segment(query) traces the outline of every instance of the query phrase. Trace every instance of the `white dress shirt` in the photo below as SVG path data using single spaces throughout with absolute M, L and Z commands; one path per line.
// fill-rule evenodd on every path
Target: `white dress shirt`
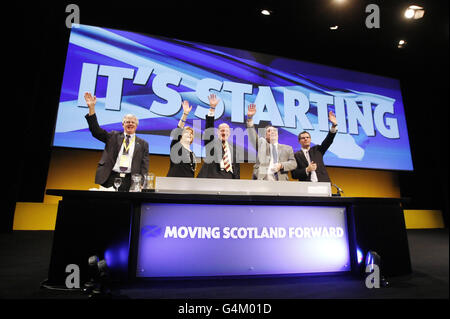
M 311 148 L 306 149 L 302 148 L 302 150 L 308 162 L 308 164 L 311 164 L 311 160 L 309 154 L 309 149 Z M 311 174 L 310 178 L 311 182 L 318 182 L 318 180 L 317 176 L 316 171 L 311 171 L 310 174 Z M 306 168 L 305 169 L 306 171 Z
M 311 164 L 311 160 L 309 155 L 309 151 L 310 147 L 309 147 L 306 149 L 302 148 L 302 150 L 308 162 L 308 164 Z M 316 171 L 312 171 L 310 172 L 311 176 L 310 178 L 311 182 L 318 182 L 317 174 Z M 330 129 L 331 134 L 332 133 L 336 133 L 337 131 L 337 124 L 334 128 L 333 125 Z M 306 167 L 305 170 L 306 172 Z M 306 173 L 308 174 L 307 171 Z
M 124 132 L 124 142 L 123 142 L 117 158 L 116 161 L 113 171 L 120 173 L 130 173 L 131 171 L 131 165 L 134 151 L 135 147 L 135 134 L 125 134 Z M 123 172 L 121 172 L 120 167 L 120 160 L 123 153 L 125 141 L 127 135 L 131 136 L 130 137 L 130 143 L 128 153 L 128 163 L 127 170 Z

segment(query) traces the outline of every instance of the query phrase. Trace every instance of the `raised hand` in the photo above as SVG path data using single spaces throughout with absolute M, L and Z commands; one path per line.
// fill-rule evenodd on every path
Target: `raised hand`
M 208 97 L 210 107 L 214 109 L 218 104 L 220 100 L 217 98 L 215 94 L 210 94 Z
M 249 119 L 252 118 L 256 113 L 256 104 L 252 104 L 254 103 L 250 104 L 249 103 L 248 108 L 247 116 Z
M 336 126 L 337 124 L 337 120 L 335 114 L 331 111 L 329 111 L 328 117 L 330 122 L 334 125 L 332 126 Z
M 89 108 L 90 107 L 94 107 L 96 103 L 96 96 L 92 96 L 92 94 L 88 92 L 87 91 L 84 95 L 84 97 Z
M 96 96 L 92 96 L 92 94 L 88 92 L 87 91 L 84 95 L 84 97 L 89 109 L 89 115 L 91 115 L 95 113 Z
M 184 113 L 184 114 L 188 114 L 191 111 L 192 107 L 193 106 L 190 106 L 188 101 L 186 100 L 184 101 L 183 101 L 182 105 Z

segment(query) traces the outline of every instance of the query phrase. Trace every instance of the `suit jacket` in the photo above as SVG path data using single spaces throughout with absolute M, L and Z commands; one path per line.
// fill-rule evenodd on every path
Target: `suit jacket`
M 200 178 L 227 178 L 229 174 L 222 171 L 220 167 L 220 163 L 223 157 L 223 152 L 222 143 L 211 130 L 214 128 L 214 116 L 206 116 L 205 134 L 210 134 L 209 138 L 205 141 L 206 153 L 206 159 L 197 177 Z M 235 145 L 229 142 L 230 153 L 232 164 L 232 179 L 240 179 L 240 165 L 237 161 L 237 154 Z M 210 131 L 206 130 L 210 129 Z
M 184 129 L 178 128 L 173 130 L 171 134 L 171 139 L 172 139 L 170 147 L 170 167 L 168 172 L 167 177 L 194 177 L 195 170 L 196 164 L 196 158 L 193 152 L 188 150 L 179 143 L 183 130 Z
M 95 183 L 100 185 L 106 182 L 110 175 L 114 167 L 123 142 L 124 136 L 123 132 L 114 131 L 108 132 L 100 127 L 97 120 L 96 113 L 91 116 L 87 115 L 85 116 L 87 120 L 91 134 L 97 139 L 105 143 L 105 147 L 98 165 L 95 178 Z M 149 157 L 149 146 L 146 141 L 136 136 L 131 168 L 131 174 L 139 174 L 144 175 L 148 173 Z
M 310 160 L 315 162 L 317 165 L 316 174 L 319 182 L 331 182 L 324 163 L 323 160 L 323 156 L 332 143 L 336 135 L 336 133 L 329 132 L 322 144 L 310 147 L 309 152 Z M 295 153 L 295 157 L 297 164 L 297 168 L 291 172 L 292 178 L 297 179 L 300 181 L 311 181 L 311 173 L 306 173 L 306 168 L 309 164 L 302 150 L 300 150 Z
M 249 127 L 247 121 L 247 128 L 249 137 L 249 141 L 254 145 L 257 151 L 257 155 L 256 162 L 253 168 L 253 179 L 264 180 L 268 178 L 267 172 L 269 167 L 271 158 L 270 147 L 270 143 L 267 142 L 266 138 L 259 137 L 254 126 Z M 288 172 L 296 168 L 297 164 L 294 157 L 294 153 L 292 147 L 288 145 L 277 143 L 278 162 L 283 165 L 283 169 L 278 172 L 278 180 L 283 181 L 288 181 L 289 179 Z

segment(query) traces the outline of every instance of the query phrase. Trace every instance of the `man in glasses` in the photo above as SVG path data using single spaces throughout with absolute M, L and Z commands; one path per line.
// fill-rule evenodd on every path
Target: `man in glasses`
M 332 125 L 329 132 L 323 142 L 319 145 L 311 146 L 311 136 L 308 132 L 304 131 L 298 135 L 298 139 L 301 146 L 301 149 L 294 154 L 297 164 L 297 168 L 291 172 L 292 178 L 297 179 L 300 181 L 319 182 L 331 182 L 324 163 L 323 160 L 323 156 L 332 143 L 336 135 L 337 129 L 337 121 L 334 114 L 331 110 L 328 117 Z
M 123 132 L 113 131 L 108 132 L 99 126 L 95 112 L 96 97 L 86 92 L 84 96 L 90 112 L 85 116 L 87 120 L 91 134 L 97 139 L 105 143 L 105 148 L 97 168 L 95 179 L 95 183 L 107 188 L 113 186 L 115 178 L 121 178 L 122 182 L 119 191 L 128 191 L 131 184 L 131 176 L 134 174 L 146 175 L 148 171 L 149 159 L 149 146 L 146 141 L 136 136 L 136 131 L 138 124 L 138 120 L 135 115 L 129 114 L 125 115 L 122 121 Z

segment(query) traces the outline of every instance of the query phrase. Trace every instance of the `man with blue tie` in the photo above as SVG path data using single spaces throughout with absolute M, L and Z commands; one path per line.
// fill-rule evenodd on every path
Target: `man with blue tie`
M 257 151 L 257 155 L 256 162 L 253 168 L 253 179 L 279 181 L 288 181 L 289 179 L 288 172 L 296 168 L 297 164 L 295 160 L 294 153 L 292 147 L 284 144 L 278 143 L 278 129 L 272 126 L 267 126 L 265 129 L 265 137 L 259 137 L 254 126 L 253 117 L 256 113 L 256 105 L 251 103 L 248 107 L 247 118 L 247 126 L 249 141 L 253 144 Z

